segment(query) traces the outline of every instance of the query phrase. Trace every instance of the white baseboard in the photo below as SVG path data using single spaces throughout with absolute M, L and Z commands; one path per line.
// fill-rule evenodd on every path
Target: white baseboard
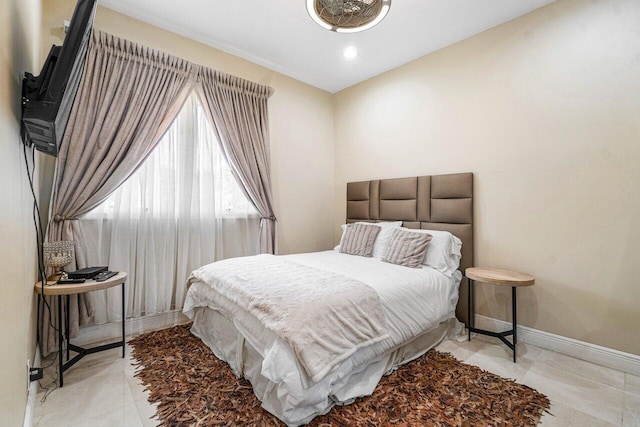
M 131 319 L 127 319 L 125 325 L 125 332 L 127 336 L 138 335 L 145 332 L 167 328 L 178 324 L 182 324 L 190 321 L 187 317 L 183 315 L 181 311 L 173 311 L 171 312 Z M 72 339 L 71 343 L 81 346 L 87 345 L 98 342 L 117 339 L 122 337 L 122 322 L 111 322 L 103 324 L 84 327 L 80 329 L 78 337 Z
M 607 367 L 635 375 L 640 377 L 640 356 L 558 335 L 524 326 L 519 325 L 517 329 L 518 335 L 518 342 L 522 342 Z M 482 329 L 498 331 L 511 329 L 511 323 L 481 315 L 475 314 L 475 326 Z
M 24 419 L 23 423 L 23 427 L 33 427 L 35 419 L 36 399 L 38 391 L 38 381 L 33 381 L 29 383 L 27 401 Z M 39 346 L 36 346 L 35 354 L 33 364 L 32 366 L 37 367 L 41 367 L 41 358 Z

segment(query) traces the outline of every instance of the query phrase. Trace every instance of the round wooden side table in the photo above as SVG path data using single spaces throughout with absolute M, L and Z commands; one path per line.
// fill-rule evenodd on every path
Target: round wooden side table
M 57 318 L 58 342 L 59 386 L 63 387 L 64 383 L 63 378 L 63 373 L 86 355 L 119 347 L 122 347 L 122 357 L 125 358 L 125 284 L 127 277 L 127 272 L 118 272 L 115 276 L 100 282 L 90 279 L 86 280 L 84 283 L 70 284 L 58 284 L 55 282 L 48 281 L 44 283 L 40 282 L 36 283 L 34 289 L 41 297 L 46 296 L 57 296 L 58 308 Z M 110 288 L 118 285 L 122 285 L 122 340 L 90 348 L 84 348 L 73 344 L 69 342 L 69 297 L 72 295 L 95 291 Z M 64 336 L 62 325 L 63 307 L 66 314 L 66 324 L 64 330 Z M 63 359 L 63 343 L 66 339 L 66 363 Z M 70 350 L 77 353 L 74 357 L 70 359 Z M 63 305 L 63 296 L 64 296 L 67 304 Z
M 468 340 L 470 341 L 472 332 L 494 337 L 498 338 L 508 346 L 513 352 L 513 362 L 516 363 L 517 325 L 517 314 L 516 291 L 517 287 L 522 287 L 534 285 L 536 279 L 531 275 L 514 271 L 501 269 L 476 267 L 470 267 L 465 270 L 465 276 L 469 279 L 468 292 Z M 489 331 L 473 327 L 473 281 L 477 281 L 490 284 L 502 286 L 510 286 L 512 289 L 512 329 L 507 331 L 499 332 Z M 505 338 L 512 334 L 512 343 Z

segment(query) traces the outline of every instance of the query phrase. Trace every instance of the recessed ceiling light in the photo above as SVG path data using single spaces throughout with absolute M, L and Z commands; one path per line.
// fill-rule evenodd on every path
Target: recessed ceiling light
M 356 57 L 358 53 L 357 49 L 353 46 L 349 46 L 345 48 L 343 52 L 344 57 L 348 59 L 352 59 Z

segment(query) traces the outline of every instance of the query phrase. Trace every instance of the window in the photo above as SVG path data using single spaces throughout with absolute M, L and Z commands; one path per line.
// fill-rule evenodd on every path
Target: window
M 203 197 L 210 197 L 211 203 L 202 203 L 203 213 L 219 216 L 259 215 L 236 181 L 216 139 L 201 104 L 194 94 L 187 101 L 180 114 L 156 148 L 142 166 L 100 206 L 87 214 L 86 218 L 94 218 L 113 217 L 115 206 L 127 200 L 130 204 L 126 209 L 138 213 L 144 211 L 159 217 L 179 214 L 181 202 L 185 199 L 192 196 L 191 191 L 198 190 L 203 191 Z
M 89 265 L 108 265 L 111 270 L 128 272 L 128 289 L 127 316 L 138 317 L 182 308 L 186 280 L 191 271 L 201 266 L 223 258 L 258 254 L 260 216 L 235 180 L 203 109 L 196 95 L 191 95 L 177 118 L 154 150 L 137 171 L 110 196 L 104 203 L 82 218 L 80 223 L 87 242 L 87 261 Z M 119 298 L 114 294 L 114 308 L 110 307 L 109 292 L 118 290 L 108 290 L 94 298 L 96 324 L 118 319 Z

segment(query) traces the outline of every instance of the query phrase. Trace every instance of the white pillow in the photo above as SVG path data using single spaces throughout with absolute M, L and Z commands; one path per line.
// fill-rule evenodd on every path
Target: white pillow
M 429 234 L 433 236 L 429 243 L 423 263 L 424 264 L 437 270 L 448 276 L 458 269 L 460 263 L 462 243 L 460 239 L 451 233 L 446 231 L 419 229 L 408 229 L 403 227 L 402 229 L 413 232 Z
M 378 235 L 375 241 L 373 250 L 372 257 L 381 259 L 385 254 L 391 238 L 394 228 L 398 228 L 402 226 L 402 221 L 396 221 L 392 222 L 380 222 L 376 223 L 366 222 L 358 222 L 363 224 L 374 225 L 381 227 L 380 233 Z M 347 224 L 342 224 L 342 231 L 341 244 L 344 237 L 344 232 Z M 340 246 L 336 246 L 335 250 L 339 251 Z

